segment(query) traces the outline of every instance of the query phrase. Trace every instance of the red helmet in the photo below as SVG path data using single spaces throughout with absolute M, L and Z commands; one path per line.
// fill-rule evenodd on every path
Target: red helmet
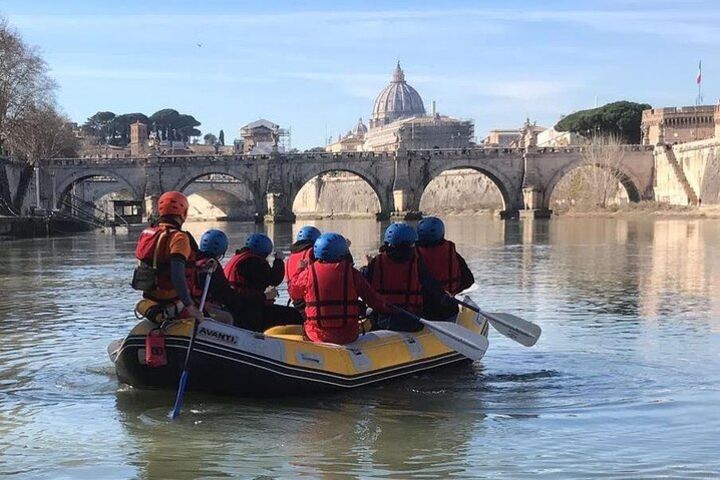
M 176 215 L 181 217 L 182 221 L 186 220 L 188 214 L 189 204 L 185 195 L 177 191 L 170 191 L 162 194 L 158 201 L 158 211 L 161 216 L 170 215 Z

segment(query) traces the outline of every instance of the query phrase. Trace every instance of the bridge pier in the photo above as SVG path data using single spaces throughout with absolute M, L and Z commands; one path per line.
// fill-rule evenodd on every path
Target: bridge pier
M 419 208 L 418 202 L 414 202 L 414 192 L 409 189 L 397 189 L 393 191 L 393 203 L 394 207 L 390 214 L 390 219 L 395 220 L 417 220 L 422 218 L 422 213 Z
M 280 223 L 287 222 L 291 223 L 295 220 L 295 216 L 293 213 L 287 197 L 284 193 L 268 192 L 266 195 L 267 209 L 264 218 L 265 223 Z
M 533 186 L 525 186 L 522 190 L 523 202 L 524 208 L 518 211 L 518 216 L 521 218 L 544 219 L 551 218 L 552 212 L 547 206 L 544 189 Z

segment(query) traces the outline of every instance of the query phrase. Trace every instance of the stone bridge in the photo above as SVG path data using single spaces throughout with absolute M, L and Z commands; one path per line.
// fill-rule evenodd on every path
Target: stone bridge
M 54 159 L 43 163 L 40 175 L 40 193 L 42 206 L 50 206 L 54 199 L 57 204 L 77 183 L 98 177 L 137 200 L 145 201 L 146 213 L 151 213 L 154 201 L 162 192 L 172 190 L 191 191 L 191 185 L 198 179 L 209 174 L 224 174 L 237 179 L 251 192 L 256 214 L 264 216 L 267 221 L 287 221 L 293 219 L 292 208 L 293 200 L 303 186 L 314 177 L 327 172 L 342 171 L 358 175 L 370 185 L 378 197 L 382 217 L 408 218 L 418 214 L 422 193 L 432 180 L 446 170 L 462 168 L 474 169 L 489 177 L 502 193 L 505 218 L 525 212 L 547 212 L 552 193 L 559 181 L 571 170 L 587 164 L 582 152 L 583 147 L 565 148 L 526 149 L 492 148 L 424 150 L 385 152 L 314 153 L 222 156 L 153 156 L 145 158 L 85 159 Z M 622 161 L 615 169 L 632 202 L 653 198 L 654 163 L 652 147 L 627 146 Z

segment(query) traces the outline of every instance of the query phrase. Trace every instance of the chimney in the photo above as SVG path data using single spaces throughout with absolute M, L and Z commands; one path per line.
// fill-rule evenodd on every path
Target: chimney
M 431 105 L 432 105 L 431 109 L 431 113 L 433 117 L 436 115 L 436 102 L 437 101 L 433 100 Z

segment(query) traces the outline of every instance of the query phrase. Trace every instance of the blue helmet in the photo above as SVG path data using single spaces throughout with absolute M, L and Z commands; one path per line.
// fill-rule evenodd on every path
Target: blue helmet
M 439 242 L 444 239 L 445 231 L 444 223 L 437 217 L 430 216 L 424 218 L 418 223 L 417 228 L 418 239 L 421 244 L 433 244 Z
M 210 229 L 203 234 L 200 241 L 199 246 L 200 251 L 212 257 L 218 258 L 226 253 L 228 246 L 228 239 L 225 233 L 216 229 Z
M 383 240 L 385 244 L 393 247 L 405 244 L 414 244 L 417 240 L 417 234 L 413 228 L 404 223 L 391 223 L 385 231 Z
M 267 257 L 272 252 L 273 248 L 273 243 L 271 239 L 266 235 L 261 233 L 252 233 L 247 239 L 245 243 L 245 247 L 251 250 L 255 254 L 263 257 Z
M 296 238 L 296 242 L 302 242 L 306 241 L 310 242 L 314 242 L 321 234 L 320 230 L 313 226 L 308 225 L 302 227 L 299 231 Z
M 349 250 L 347 241 L 342 235 L 335 233 L 324 233 L 318 237 L 313 246 L 313 253 L 316 259 L 326 262 L 338 262 L 349 253 Z

